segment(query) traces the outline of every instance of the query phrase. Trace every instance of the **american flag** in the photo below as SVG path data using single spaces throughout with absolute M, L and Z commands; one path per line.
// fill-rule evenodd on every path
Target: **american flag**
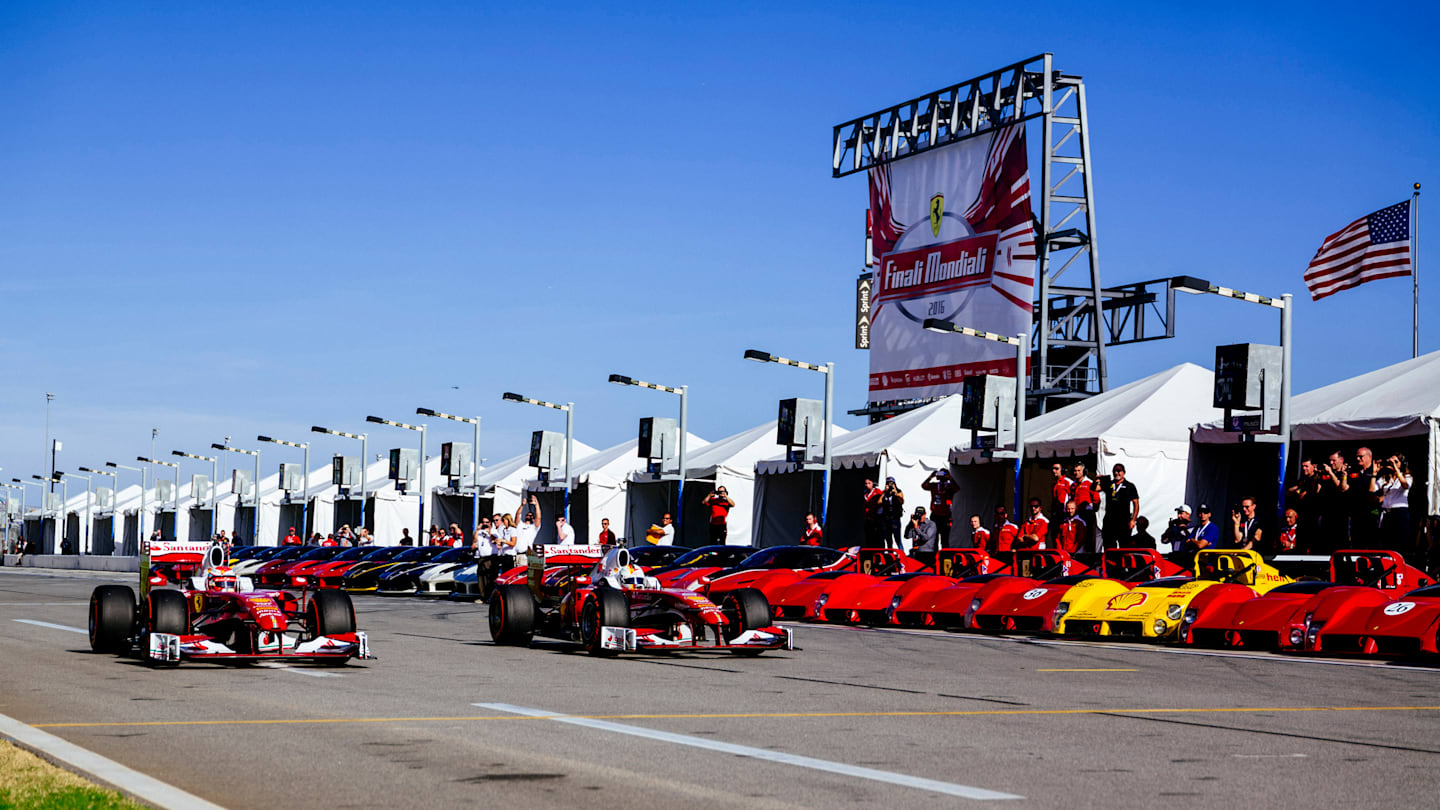
M 1411 275 L 1412 270 L 1411 243 L 1411 201 L 1407 200 L 1360 218 L 1325 239 L 1310 263 L 1304 277 L 1314 301 L 1373 280 Z

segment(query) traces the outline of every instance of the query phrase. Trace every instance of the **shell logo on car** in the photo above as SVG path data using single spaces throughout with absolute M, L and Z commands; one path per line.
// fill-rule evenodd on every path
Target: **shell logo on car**
M 1125 611 L 1142 605 L 1148 600 L 1148 594 L 1143 592 L 1132 591 L 1117 595 L 1109 600 L 1106 605 L 1106 610 L 1119 611 Z

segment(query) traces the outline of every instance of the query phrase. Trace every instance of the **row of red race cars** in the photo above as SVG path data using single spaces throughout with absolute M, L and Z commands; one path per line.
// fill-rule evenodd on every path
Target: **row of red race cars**
M 1083 561 L 1058 550 L 1028 550 L 992 555 L 973 549 L 946 549 L 928 566 L 898 550 L 788 546 L 757 550 L 731 546 L 633 551 L 597 546 L 545 546 L 500 577 L 490 596 L 489 625 L 497 644 L 528 644 L 535 635 L 580 643 L 596 655 L 635 650 L 717 650 L 748 654 L 794 647 L 793 629 L 775 624 L 777 619 L 871 625 L 948 628 L 980 632 L 1050 633 L 1064 636 L 1148 639 L 1193 645 L 1396 656 L 1440 652 L 1440 586 L 1391 551 L 1347 550 L 1332 556 L 1327 579 L 1288 576 L 1251 551 L 1204 551 L 1187 566 L 1147 549 L 1117 549 Z M 365 634 L 357 631 L 350 596 L 322 578 L 299 574 L 264 591 L 235 571 L 217 546 L 195 563 L 196 549 L 159 543 L 143 557 L 140 599 L 126 586 L 97 587 L 91 603 L 91 642 L 97 651 L 141 651 L 153 661 L 172 664 L 186 657 L 246 661 L 275 656 L 334 663 L 370 655 Z

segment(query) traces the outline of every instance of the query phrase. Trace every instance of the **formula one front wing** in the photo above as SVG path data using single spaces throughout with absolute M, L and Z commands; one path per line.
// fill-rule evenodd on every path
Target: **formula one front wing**
M 257 639 L 257 649 L 253 652 L 238 652 L 205 635 L 178 635 L 162 633 L 148 633 L 145 648 L 147 659 L 157 663 L 177 663 L 183 660 L 218 660 L 241 661 L 282 660 L 334 661 L 355 658 L 364 660 L 376 658 L 370 653 L 366 632 L 345 633 L 319 637 L 306 641 L 300 641 L 299 637 L 291 634 L 262 632 Z
M 720 638 L 712 645 L 689 634 L 685 626 L 681 624 L 682 632 L 678 638 L 667 638 L 656 631 L 645 628 L 634 628 L 605 626 L 601 628 L 601 649 L 623 651 L 634 651 L 685 650 L 690 651 L 751 649 L 756 650 L 795 649 L 793 632 L 790 628 L 775 627 L 759 628 L 746 631 L 731 639 Z

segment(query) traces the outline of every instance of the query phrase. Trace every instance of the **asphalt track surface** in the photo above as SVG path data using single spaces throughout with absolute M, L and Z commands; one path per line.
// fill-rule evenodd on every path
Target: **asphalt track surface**
M 599 661 L 560 643 L 537 642 L 530 650 L 490 646 L 483 605 L 357 596 L 359 620 L 380 660 L 333 669 L 185 665 L 168 671 L 89 651 L 84 631 L 88 595 L 99 575 L 39 575 L 0 571 L 0 712 L 226 807 L 575 807 L 932 807 L 943 805 L 1166 807 L 1432 807 L 1440 779 L 1440 668 L 1389 663 L 1300 660 L 1271 655 L 1197 654 L 1138 645 L 1067 643 L 941 633 L 798 626 L 798 651 L 746 659 L 728 655 L 634 656 Z

